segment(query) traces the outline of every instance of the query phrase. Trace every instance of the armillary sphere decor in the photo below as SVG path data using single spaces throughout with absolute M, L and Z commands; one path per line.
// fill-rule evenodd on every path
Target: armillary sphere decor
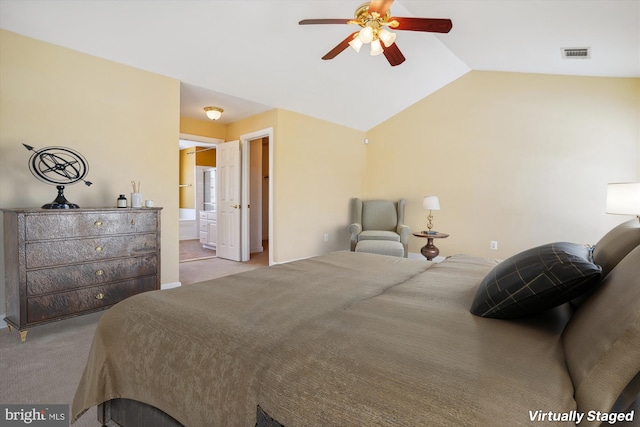
M 82 180 L 88 187 L 93 183 L 84 179 L 88 172 L 89 168 L 87 160 L 79 153 L 72 149 L 64 147 L 47 147 L 37 150 L 31 146 L 23 144 L 26 149 L 33 152 L 29 160 L 29 169 L 34 176 L 43 182 L 57 186 L 58 193 L 56 199 L 51 203 L 46 204 L 41 207 L 44 209 L 76 209 L 80 207 L 76 204 L 68 202 L 64 195 L 65 185 L 70 185 Z

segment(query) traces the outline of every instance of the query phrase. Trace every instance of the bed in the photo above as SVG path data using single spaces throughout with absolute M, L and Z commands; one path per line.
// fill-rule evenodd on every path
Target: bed
M 634 424 L 640 415 L 634 412 L 640 386 L 640 223 L 635 219 L 615 228 L 592 248 L 584 247 L 594 280 L 581 273 L 581 292 L 562 290 L 564 303 L 520 316 L 506 310 L 505 319 L 481 307 L 497 271 L 510 263 L 457 254 L 439 263 L 349 251 L 337 252 L 191 285 L 133 296 L 108 310 L 100 319 L 86 366 L 72 405 L 72 419 L 77 420 L 88 408 L 99 405 L 98 417 L 104 425 L 203 426 L 447 426 L 608 425 L 611 418 Z M 511 263 L 522 270 L 522 257 Z

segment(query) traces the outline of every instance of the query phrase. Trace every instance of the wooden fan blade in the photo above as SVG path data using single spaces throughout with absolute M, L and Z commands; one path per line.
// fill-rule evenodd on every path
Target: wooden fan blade
M 305 19 L 300 21 L 299 20 L 299 25 L 305 25 L 326 24 L 348 24 L 351 19 Z
M 448 33 L 452 28 L 452 21 L 448 19 L 421 18 L 405 17 L 393 17 L 389 18 L 389 22 L 393 21 L 397 21 L 399 25 L 395 26 L 391 25 L 390 28 L 397 30 L 403 30 L 427 32 Z
M 388 47 L 383 45 L 383 54 L 387 59 L 391 66 L 395 66 L 399 65 L 404 62 L 406 58 L 404 56 L 399 49 L 395 42 Z
M 330 51 L 321 58 L 324 60 L 329 60 L 334 58 L 348 47 L 349 47 L 349 43 L 358 32 L 355 32 L 351 34 L 346 38 Z
M 371 0 L 368 10 L 370 12 L 368 13 L 377 12 L 382 16 L 386 14 L 394 0 Z

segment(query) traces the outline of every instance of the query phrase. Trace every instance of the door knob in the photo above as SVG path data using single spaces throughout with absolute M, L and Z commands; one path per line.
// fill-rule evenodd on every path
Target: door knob
M 234 203 L 233 208 L 238 209 L 239 207 L 239 205 L 235 204 Z

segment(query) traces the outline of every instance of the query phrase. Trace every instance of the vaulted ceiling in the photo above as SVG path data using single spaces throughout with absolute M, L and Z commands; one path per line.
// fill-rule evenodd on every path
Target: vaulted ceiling
M 640 77 L 640 0 L 396 0 L 391 7 L 391 16 L 450 18 L 454 27 L 450 33 L 438 35 L 398 30 L 396 42 L 407 59 L 403 64 L 391 68 L 383 56 L 370 56 L 366 47 L 359 54 L 349 48 L 333 60 L 324 61 L 320 58 L 358 27 L 346 25 L 298 25 L 299 20 L 311 18 L 352 18 L 355 10 L 365 0 L 165 0 L 161 1 L 139 0 L 0 0 L 0 28 L 114 61 L 181 80 L 181 114 L 205 120 L 203 106 L 214 105 L 226 109 L 220 123 L 228 123 L 273 108 L 283 108 L 357 129 L 368 130 L 472 70 L 483 70 L 587 76 Z M 590 59 L 562 59 L 561 48 L 590 47 Z

